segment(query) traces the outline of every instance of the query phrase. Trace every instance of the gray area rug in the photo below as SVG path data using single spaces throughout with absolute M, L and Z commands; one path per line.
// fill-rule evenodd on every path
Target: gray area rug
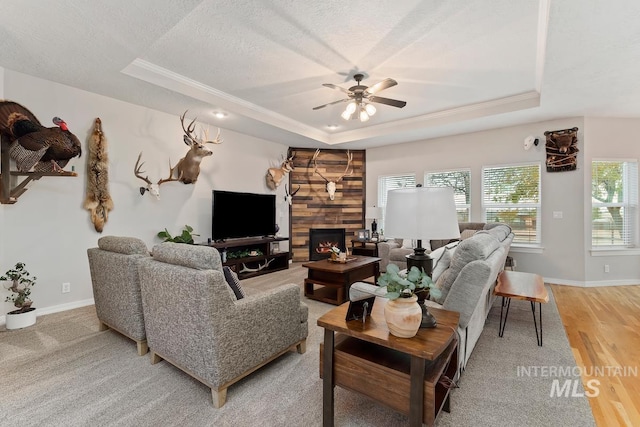
M 319 377 L 319 347 L 324 331 L 316 325 L 316 319 L 334 306 L 302 298 L 309 306 L 309 334 L 306 354 L 289 353 L 230 387 L 226 405 L 219 409 L 212 408 L 210 389 L 165 362 L 151 366 L 148 356 L 138 357 L 133 342 L 112 331 L 99 332 L 95 310 L 92 306 L 40 317 L 36 326 L 18 331 L 0 330 L 0 426 L 256 426 L 322 426 L 322 383 Z M 497 337 L 500 308 L 498 300 L 491 312 L 483 333 L 457 389 L 452 392 L 450 414 L 442 412 L 437 421 L 437 426 L 584 426 L 595 425 L 586 397 L 551 397 L 552 382 L 559 377 L 521 375 L 524 367 L 532 373 L 536 367 L 571 367 L 576 366 L 551 293 L 550 303 L 543 306 L 544 347 L 537 347 L 529 303 L 513 301 L 504 338 Z M 407 418 L 353 392 L 335 388 L 335 426 L 399 426 L 408 424 Z M 285 283 L 301 283 L 307 271 L 298 264 L 288 270 L 242 281 L 248 295 Z

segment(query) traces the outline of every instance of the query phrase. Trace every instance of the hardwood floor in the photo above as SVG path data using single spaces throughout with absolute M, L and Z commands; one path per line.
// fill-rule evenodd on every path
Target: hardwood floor
M 595 395 L 595 388 L 587 388 L 587 381 L 594 379 L 600 381 L 597 396 L 588 397 L 597 425 L 601 427 L 622 426 L 640 426 L 640 286 L 629 286 L 585 288 L 557 285 L 550 285 L 577 364 L 583 370 L 582 381 L 586 392 L 592 390 Z

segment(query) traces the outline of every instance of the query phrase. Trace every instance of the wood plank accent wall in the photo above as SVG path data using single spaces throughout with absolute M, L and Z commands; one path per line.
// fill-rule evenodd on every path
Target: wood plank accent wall
M 345 177 L 338 183 L 334 201 L 330 200 L 326 188 L 326 181 L 319 175 L 314 172 L 314 166 L 311 160 L 316 150 L 303 148 L 290 148 L 289 153 L 295 152 L 294 169 L 289 175 L 289 189 L 294 192 L 300 185 L 300 189 L 296 194 L 290 207 L 290 244 L 294 261 L 308 261 L 309 228 L 346 228 L 346 245 L 350 248 L 352 238 L 357 235 L 357 231 L 364 228 L 365 200 L 365 168 L 366 152 L 362 150 L 351 150 L 353 173 Z M 344 173 L 347 163 L 347 150 L 329 149 L 322 149 L 316 161 L 319 172 L 329 180 L 334 180 Z

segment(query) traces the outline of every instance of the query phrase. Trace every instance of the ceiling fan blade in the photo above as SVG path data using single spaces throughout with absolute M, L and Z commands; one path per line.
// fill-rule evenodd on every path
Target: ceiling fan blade
M 393 86 L 397 85 L 396 81 L 390 78 L 388 78 L 372 86 L 365 90 L 366 95 L 367 94 L 373 94 Z
M 323 86 L 334 89 L 339 90 L 349 95 L 353 94 L 348 90 L 339 86 L 335 85 L 336 84 L 325 83 Z
M 367 98 L 369 101 L 388 105 L 400 108 L 403 108 L 406 104 L 406 102 L 382 97 L 375 96 L 371 96 Z
M 344 102 L 349 100 L 349 98 L 345 98 L 347 99 L 343 99 L 329 103 L 315 107 L 312 109 L 315 110 L 321 109 L 327 106 L 332 105 L 339 103 Z

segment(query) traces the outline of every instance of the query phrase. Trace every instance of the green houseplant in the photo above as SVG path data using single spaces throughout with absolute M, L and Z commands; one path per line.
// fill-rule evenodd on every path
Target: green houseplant
M 7 313 L 5 326 L 7 330 L 23 328 L 32 325 L 36 323 L 36 309 L 30 306 L 33 304 L 30 298 L 31 291 L 31 287 L 34 286 L 37 278 L 29 273 L 26 269 L 25 263 L 17 262 L 14 268 L 8 270 L 4 275 L 0 276 L 0 281 L 6 281 L 10 283 L 5 288 L 13 294 L 6 297 L 5 302 L 12 302 L 17 309 Z
M 37 277 L 31 275 L 26 269 L 26 265 L 21 262 L 17 262 L 15 267 L 7 271 L 4 275 L 0 277 L 0 280 L 5 281 L 10 281 L 11 285 L 7 289 L 14 294 L 13 295 L 7 296 L 4 302 L 13 302 L 14 306 L 18 308 L 14 313 L 22 313 L 30 310 L 32 302 L 29 298 L 31 293 L 31 287 L 35 285 Z
M 166 228 L 162 231 L 158 232 L 157 236 L 167 242 L 194 244 L 193 236 L 199 236 L 199 234 L 193 233 L 193 227 L 186 224 L 180 235 L 172 236 L 171 235 Z
M 398 266 L 394 264 L 388 264 L 386 272 L 379 276 L 377 284 L 380 286 L 386 286 L 387 290 L 386 298 L 393 300 L 401 297 L 408 298 L 415 294 L 419 296 L 421 300 L 427 299 L 429 294 L 439 297 L 441 294 L 440 290 L 436 287 L 430 277 L 425 273 L 424 269 L 421 270 L 414 266 L 407 272 L 401 272 Z

